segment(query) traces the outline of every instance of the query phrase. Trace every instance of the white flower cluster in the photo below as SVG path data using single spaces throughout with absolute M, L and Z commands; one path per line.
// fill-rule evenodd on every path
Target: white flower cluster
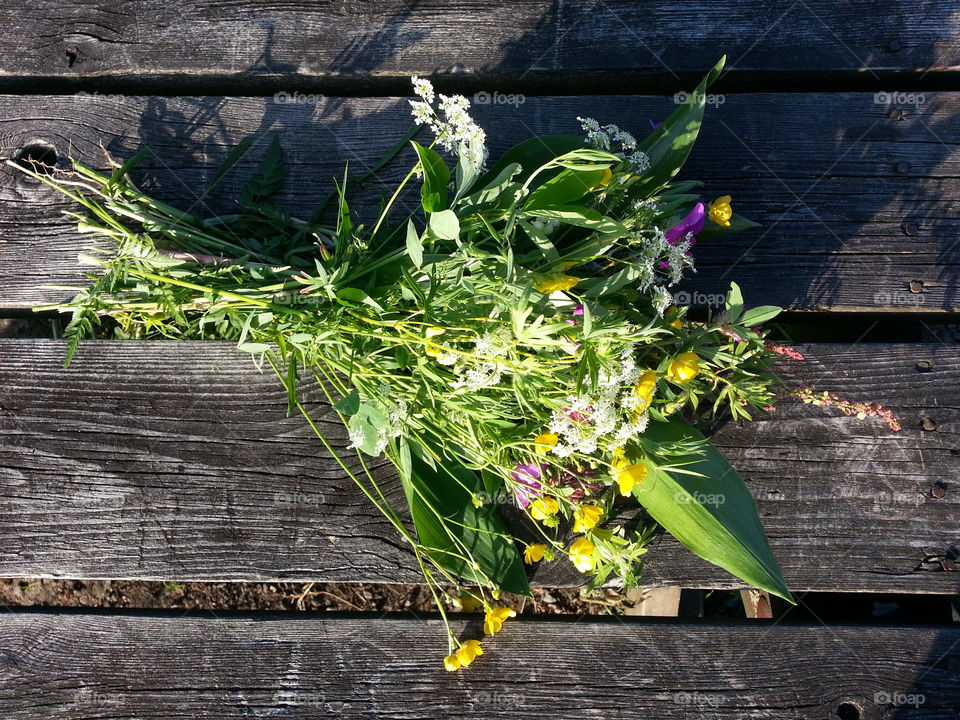
M 558 435 L 560 439 L 552 451 L 558 457 L 567 457 L 575 452 L 585 455 L 593 455 L 602 444 L 606 450 L 622 447 L 631 439 L 646 429 L 649 419 L 647 412 L 639 412 L 639 400 L 634 389 L 641 373 L 630 349 L 621 356 L 619 366 L 612 370 L 600 370 L 597 393 L 593 395 L 570 395 L 565 399 L 569 406 L 553 411 L 549 428 L 551 432 Z
M 642 293 L 656 283 L 666 281 L 667 288 L 681 281 L 684 270 L 694 268 L 693 257 L 689 253 L 695 239 L 690 233 L 675 244 L 668 243 L 664 231 L 655 228 L 631 233 L 629 251 L 636 254 L 630 259 L 639 265 L 641 276 L 637 287 Z M 667 279 L 654 273 L 655 268 L 662 273 L 667 273 Z
M 578 117 L 585 132 L 588 144 L 595 149 L 610 152 L 632 164 L 635 173 L 642 173 L 650 168 L 650 160 L 646 153 L 637 150 L 637 141 L 633 135 L 612 124 L 602 126 L 593 118 Z
M 442 118 L 434 107 L 435 95 L 434 89 L 429 80 L 413 76 L 412 80 L 415 94 L 422 99 L 418 101 L 410 101 L 413 116 L 417 123 L 427 125 L 435 135 L 438 143 L 444 148 L 479 169 L 484 168 L 488 155 L 485 132 L 473 121 L 468 112 L 471 103 L 461 95 L 447 96 L 439 93 L 439 111 L 443 114 Z
M 398 437 L 402 434 L 408 415 L 408 405 L 402 398 L 394 402 L 382 403 L 380 408 L 387 420 L 385 427 L 378 428 L 376 441 L 372 454 L 377 457 L 384 451 L 390 439 Z M 366 441 L 365 431 L 359 426 L 351 426 L 349 430 L 350 443 L 347 449 L 353 449 L 362 447 Z M 390 392 L 389 386 L 381 386 L 381 394 L 384 395 Z
M 508 353 L 503 337 L 497 332 L 486 334 L 475 341 L 474 354 L 483 358 L 482 361 L 471 364 L 465 364 L 458 370 L 462 375 L 461 379 L 454 382 L 452 387 L 456 389 L 464 389 L 472 391 L 494 386 L 500 383 L 504 367 L 504 363 L 499 359 Z

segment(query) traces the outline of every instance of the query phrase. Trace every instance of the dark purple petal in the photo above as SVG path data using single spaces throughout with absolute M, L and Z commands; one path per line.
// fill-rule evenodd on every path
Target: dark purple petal
M 681 220 L 678 224 L 665 233 L 666 239 L 671 245 L 675 245 L 688 234 L 696 235 L 703 229 L 706 217 L 705 207 L 702 202 L 698 202 L 686 217 Z

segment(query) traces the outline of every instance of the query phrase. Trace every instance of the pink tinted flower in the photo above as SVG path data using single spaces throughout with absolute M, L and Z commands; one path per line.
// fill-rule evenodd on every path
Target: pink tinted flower
M 510 476 L 517 485 L 514 491 L 517 504 L 521 509 L 528 507 L 531 502 L 540 496 L 542 486 L 540 481 L 543 475 L 544 466 L 539 464 L 517 464 Z

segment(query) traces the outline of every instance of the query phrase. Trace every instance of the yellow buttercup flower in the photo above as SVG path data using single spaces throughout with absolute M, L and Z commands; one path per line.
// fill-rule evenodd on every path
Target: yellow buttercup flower
M 603 516 L 603 509 L 595 505 L 585 504 L 575 509 L 574 516 L 575 521 L 574 528 L 574 532 L 585 532 L 595 527 Z
M 495 606 L 488 610 L 485 617 L 484 626 L 484 632 L 489 635 L 493 635 L 501 629 L 504 622 L 508 619 L 516 616 L 516 611 L 509 608 L 499 606 Z
M 731 196 L 727 195 L 718 198 L 709 204 L 709 216 L 710 220 L 719 225 L 726 227 L 730 226 L 733 213 L 731 205 Z
M 645 465 L 639 464 L 634 464 L 627 467 L 620 472 L 617 476 L 617 481 L 621 495 L 625 496 L 629 496 L 632 492 L 635 485 L 641 483 L 646 478 L 648 471 Z
M 444 665 L 446 670 L 452 672 L 457 670 L 461 668 L 462 664 L 456 653 L 448 655 L 444 658 Z
M 569 555 L 570 559 L 578 570 L 584 573 L 593 570 L 595 566 L 595 561 L 594 554 L 596 549 L 593 543 L 585 537 L 580 537 L 571 544 L 569 551 Z
M 540 561 L 544 558 L 547 548 L 546 544 L 531 544 L 526 547 L 524 551 L 524 561 L 528 566 Z
M 455 653 L 456 657 L 459 662 L 461 667 L 466 667 L 470 665 L 475 658 L 483 654 L 483 652 L 480 641 L 476 640 L 467 640 Z
M 693 379 L 700 373 L 698 356 L 693 351 L 679 354 L 668 366 L 667 377 L 679 383 L 686 383 Z
M 550 450 L 556 446 L 559 440 L 558 435 L 551 433 L 545 433 L 535 437 L 535 442 L 537 451 L 543 454 L 550 452 Z
M 635 395 L 639 398 L 640 402 L 637 408 L 637 414 L 642 414 L 650 407 L 656 387 L 657 377 L 657 373 L 652 370 L 646 370 L 640 377 L 634 389 Z
M 538 499 L 530 504 L 530 514 L 536 520 L 544 520 L 557 514 L 559 507 L 557 502 L 553 497 L 547 496 Z
M 535 289 L 543 293 L 547 294 L 558 291 L 565 291 L 573 288 L 580 282 L 581 278 L 560 273 L 550 273 L 540 277 L 538 281 L 534 284 Z

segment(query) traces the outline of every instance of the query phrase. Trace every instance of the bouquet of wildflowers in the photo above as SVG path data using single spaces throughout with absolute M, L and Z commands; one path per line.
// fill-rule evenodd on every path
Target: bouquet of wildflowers
M 111 250 L 85 256 L 100 268 L 70 302 L 55 307 L 73 314 L 66 331 L 69 362 L 80 339 L 102 331 L 105 317 L 117 338 L 232 339 L 285 386 L 292 412 L 301 413 L 340 466 L 407 541 L 444 618 L 446 606 L 484 608 L 486 634 L 495 634 L 514 611 L 497 604 L 501 592 L 529 593 L 525 564 L 568 562 L 591 584 L 635 584 L 654 529 L 659 524 L 692 551 L 757 587 L 791 600 L 744 482 L 695 426 L 722 416 L 746 420 L 772 405 L 775 379 L 769 368 L 782 349 L 767 342 L 762 326 L 780 311 L 769 306 L 746 309 L 739 288 L 732 284 L 723 311 L 696 319 L 671 304 L 670 288 L 694 267 L 694 244 L 753 225 L 732 212 L 730 196 L 701 203 L 697 181 L 674 181 L 699 132 L 707 88 L 723 67 L 722 59 L 684 103 L 643 141 L 615 126 L 581 117 L 584 135 L 533 137 L 490 162 L 484 131 L 472 121 L 465 97 L 437 95 L 428 80 L 414 78 L 413 116 L 430 142 L 409 142 L 411 169 L 370 224 L 360 224 L 348 205 L 357 183 L 346 176 L 331 195 L 327 222 L 296 218 L 267 202 L 283 180 L 280 145 L 274 145 L 240 196 L 236 215 L 199 218 L 142 194 L 127 176 L 138 157 L 104 175 L 77 163 L 70 177 L 38 175 L 81 203 L 80 230 L 110 238 Z M 301 391 L 305 382 L 319 386 L 346 427 L 349 445 L 323 435 Z M 407 504 L 390 504 L 384 482 L 367 471 L 367 459 L 385 454 L 395 466 Z M 479 639 L 461 639 L 450 631 L 446 669 L 464 668 L 483 652 Z M 399 215 L 397 197 L 419 192 L 416 213 Z M 237 161 L 231 155 L 218 178 Z

